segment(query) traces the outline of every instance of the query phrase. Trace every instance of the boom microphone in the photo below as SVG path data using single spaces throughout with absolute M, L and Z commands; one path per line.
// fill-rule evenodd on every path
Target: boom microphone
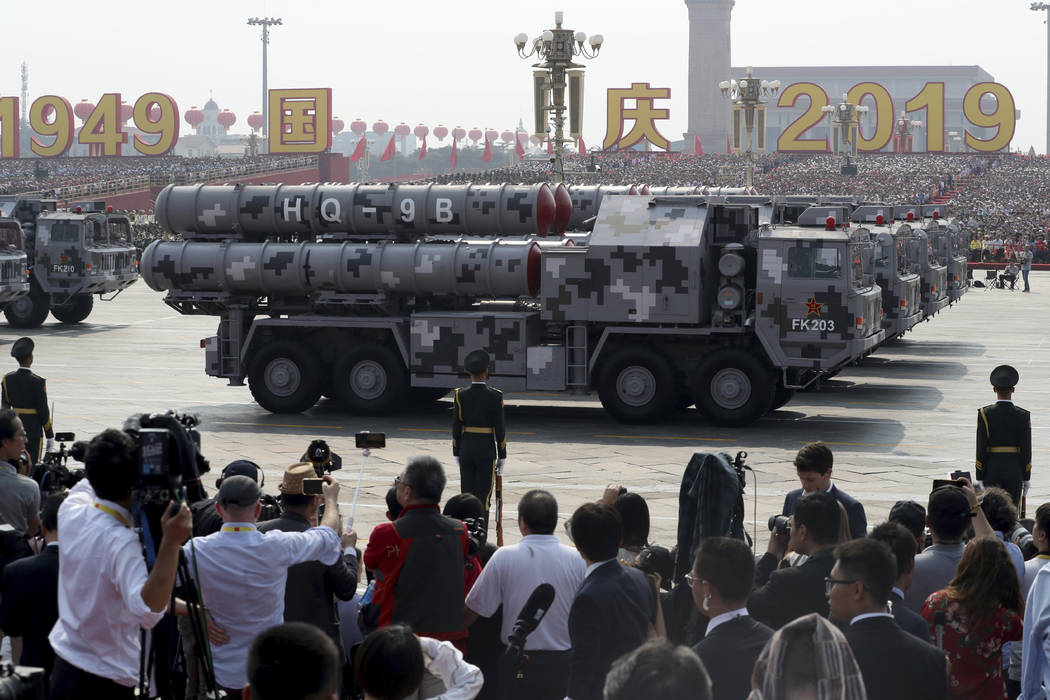
M 521 610 L 508 639 L 507 655 L 521 655 L 526 637 L 536 629 L 551 606 L 555 597 L 555 588 L 549 583 L 542 583 L 533 591 Z

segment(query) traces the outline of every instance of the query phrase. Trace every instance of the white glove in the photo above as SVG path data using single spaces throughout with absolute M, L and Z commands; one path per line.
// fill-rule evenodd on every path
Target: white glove
M 46 438 L 45 454 L 55 453 L 55 442 L 53 438 Z
M 505 462 L 505 458 L 501 458 L 497 460 L 496 469 L 496 474 L 501 476 L 503 472 Z
M 1023 484 L 1023 495 L 1026 496 L 1029 491 L 1030 487 L 1030 481 L 1024 481 Z

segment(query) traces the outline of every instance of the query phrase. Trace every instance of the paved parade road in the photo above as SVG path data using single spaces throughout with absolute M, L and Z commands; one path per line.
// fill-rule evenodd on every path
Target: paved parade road
M 1016 401 L 1033 412 L 1033 488 L 1028 500 L 1030 516 L 1042 500 L 1050 500 L 1050 340 L 1045 307 L 1050 294 L 1050 273 L 1032 273 L 1033 293 L 977 289 L 902 340 L 884 347 L 859 366 L 846 369 L 820 391 L 798 394 L 790 404 L 745 429 L 728 429 L 707 425 L 693 409 L 660 426 L 624 426 L 606 416 L 595 397 L 525 394 L 507 395 L 508 457 L 504 486 L 507 541 L 518 539 L 514 504 L 525 490 L 539 486 L 553 491 L 566 518 L 579 503 L 599 497 L 606 482 L 618 482 L 646 497 L 653 517 L 652 542 L 673 547 L 677 521 L 677 493 L 682 471 L 693 452 L 746 450 L 758 479 L 758 535 L 764 544 L 768 516 L 779 512 L 784 492 L 798 485 L 790 459 L 803 443 L 822 438 L 835 451 L 835 482 L 865 504 L 871 525 L 882 520 L 895 499 L 912 498 L 925 502 L 931 480 L 958 468 L 973 471 L 976 408 L 994 400 L 987 374 L 998 363 L 1013 363 L 1022 374 Z M 232 459 L 246 456 L 266 468 L 266 491 L 275 493 L 284 466 L 296 461 L 312 438 L 325 438 L 344 459 L 342 500 L 349 505 L 361 459 L 353 447 L 353 433 L 364 428 L 388 433 L 388 447 L 367 460 L 356 525 L 363 538 L 384 516 L 383 495 L 408 456 L 425 452 L 438 456 L 450 471 L 449 493 L 458 492 L 458 476 L 450 449 L 450 399 L 425 408 L 409 406 L 400 415 L 377 418 L 349 415 L 329 400 L 303 415 L 272 415 L 255 405 L 246 387 L 231 387 L 204 374 L 200 339 L 215 333 L 214 317 L 182 317 L 162 303 L 162 296 L 139 282 L 110 303 L 98 303 L 87 323 L 68 327 L 51 320 L 31 334 L 37 342 L 35 370 L 47 378 L 56 429 L 87 438 L 106 427 L 119 426 L 129 414 L 174 408 L 200 414 L 204 452 L 214 466 L 205 483 L 211 488 L 219 469 Z M 0 323 L 0 344 L 7 346 L 22 334 Z M 750 477 L 746 510 L 750 526 L 755 492 Z

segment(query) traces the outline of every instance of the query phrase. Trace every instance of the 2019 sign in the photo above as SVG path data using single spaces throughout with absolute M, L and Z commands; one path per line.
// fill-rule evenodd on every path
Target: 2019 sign
M 965 144 L 974 151 L 993 152 L 1007 147 L 1012 139 L 1016 125 L 1014 100 L 1009 90 L 999 83 L 983 82 L 970 86 L 963 99 L 963 113 L 966 120 L 975 127 L 996 129 L 995 135 L 987 139 L 978 138 L 967 129 L 965 133 Z M 826 139 L 802 138 L 805 133 L 819 124 L 824 117 L 822 108 L 830 104 L 825 89 L 815 83 L 801 82 L 788 85 L 780 94 L 777 107 L 795 107 L 800 98 L 808 98 L 809 106 L 802 114 L 783 130 L 777 142 L 777 151 L 812 152 L 823 152 L 827 150 Z M 846 101 L 857 105 L 868 95 L 874 100 L 875 131 L 870 138 L 860 136 L 857 143 L 859 151 L 879 151 L 888 145 L 893 135 L 895 115 L 892 97 L 884 86 L 873 82 L 864 82 L 853 86 L 847 94 Z M 926 111 L 927 151 L 945 151 L 945 83 L 928 81 L 920 92 L 906 101 L 904 107 L 905 112 Z M 989 114 L 981 109 L 981 100 L 986 95 L 994 96 L 997 107 Z

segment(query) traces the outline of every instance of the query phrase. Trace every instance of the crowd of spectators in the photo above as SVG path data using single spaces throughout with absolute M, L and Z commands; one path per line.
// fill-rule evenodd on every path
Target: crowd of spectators
M 650 541 L 648 504 L 616 483 L 560 523 L 557 497 L 546 490 L 528 490 L 517 504 L 518 543 L 497 548 L 488 543 L 484 508 L 473 494 L 446 494 L 445 470 L 432 455 L 411 458 L 387 494 L 388 521 L 373 529 L 363 552 L 351 527 L 340 527 L 339 483 L 305 463 L 288 466 L 279 487 L 280 505 L 263 496 L 259 465 L 240 459 L 223 469 L 215 496 L 165 511 L 151 569 L 133 525 L 131 493 L 138 477 L 135 443 L 124 431 L 106 430 L 87 444 L 84 479 L 67 491 L 27 500 L 23 492 L 36 484 L 9 460 L 25 443 L 13 411 L 0 411 L 1 518 L 13 527 L 3 536 L 0 623 L 17 662 L 45 669 L 53 698 L 133 698 L 140 676 L 141 629 L 180 631 L 184 650 L 179 698 L 208 697 L 207 658 L 224 698 L 509 699 L 623 700 L 652 697 L 734 700 L 776 698 L 1040 698 L 1050 678 L 1047 621 L 1050 615 L 1050 503 L 1037 507 L 1035 520 L 1021 519 L 1008 492 L 962 480 L 935 488 L 926 503 L 898 501 L 885 522 L 869 527 L 863 504 L 834 483 L 834 455 L 824 443 L 807 443 L 793 460 L 801 487 L 785 495 L 784 520 L 772 525 L 766 552 L 757 557 L 748 542 L 707 528 L 691 558 Z M 192 617 L 204 625 L 210 653 L 194 628 Z M 181 555 L 190 580 L 175 577 Z M 310 495 L 307 483 L 316 478 L 322 494 Z M 190 604 L 199 588 L 203 610 Z

